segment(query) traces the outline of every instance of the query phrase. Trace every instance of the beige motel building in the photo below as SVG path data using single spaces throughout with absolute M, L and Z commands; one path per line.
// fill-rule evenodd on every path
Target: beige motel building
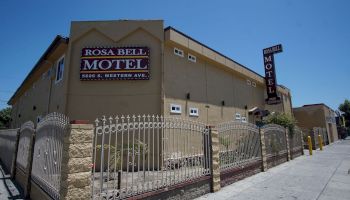
M 293 108 L 293 110 L 294 116 L 297 121 L 297 125 L 303 129 L 306 129 L 311 130 L 315 127 L 326 128 L 329 140 L 331 143 L 337 140 L 338 140 L 338 135 L 335 116 L 335 111 L 326 105 L 322 103 L 318 104 L 311 104 L 305 105 L 301 107 Z
M 12 106 L 12 127 L 17 127 L 29 120 L 37 122 L 48 113 L 57 112 L 65 114 L 72 120 L 88 120 L 92 122 L 98 117 L 105 115 L 151 114 L 180 117 L 204 122 L 210 124 L 215 124 L 219 122 L 235 120 L 254 123 L 260 120 L 266 111 L 292 113 L 290 89 L 279 85 L 276 90 L 282 100 L 281 104 L 269 105 L 265 104 L 266 94 L 265 78 L 246 67 L 199 42 L 187 35 L 171 27 L 163 28 L 163 20 L 116 20 L 114 21 L 75 21 L 71 23 L 69 38 L 57 36 L 35 65 L 23 82 L 7 103 Z

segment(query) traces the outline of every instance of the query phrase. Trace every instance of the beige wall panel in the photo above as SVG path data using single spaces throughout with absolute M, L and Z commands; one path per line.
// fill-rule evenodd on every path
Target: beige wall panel
M 323 109 L 321 108 L 317 106 L 318 107 L 304 107 L 293 109 L 294 116 L 297 121 L 297 124 L 299 127 L 311 129 L 314 127 L 326 127 Z
M 190 97 L 192 101 L 202 102 L 206 103 L 206 71 L 204 62 L 198 58 L 196 63 L 188 61 L 187 57 L 180 57 L 173 54 L 173 47 L 166 46 L 164 49 L 164 53 L 165 57 L 164 62 L 164 77 L 165 85 L 164 83 L 165 95 L 177 99 L 185 99 L 187 93 L 190 93 Z M 187 52 L 184 53 L 187 55 Z
M 170 39 L 183 46 L 188 48 L 188 39 L 182 35 L 174 31 L 172 31 L 170 35 Z
M 156 21 L 157 27 L 153 26 L 153 23 L 149 23 L 139 24 L 142 28 L 150 24 L 157 30 L 147 31 L 138 27 L 134 26 L 134 30 L 130 30 L 126 24 L 117 22 L 103 23 L 105 27 L 112 27 L 100 32 L 95 30 L 102 25 L 93 23 L 88 23 L 91 31 L 71 44 L 70 76 L 68 92 L 68 103 L 67 107 L 68 115 L 71 119 L 84 119 L 93 120 L 97 117 L 107 114 L 128 114 L 145 113 L 160 114 L 161 102 L 161 61 L 162 51 L 161 47 L 163 37 L 160 41 L 157 36 L 149 34 L 157 31 L 163 34 L 163 26 Z M 90 46 L 110 47 L 133 46 L 146 46 L 150 48 L 150 80 L 142 80 L 134 81 L 128 80 L 94 81 L 80 81 L 79 77 L 80 71 L 80 63 L 81 49 L 85 47 L 92 47 Z M 115 42 L 110 38 L 122 38 L 122 40 Z M 115 32 L 124 32 L 124 37 Z M 72 29 L 77 30 L 73 23 Z M 124 28 L 130 31 L 125 33 Z M 133 28 L 133 23 L 130 24 Z
M 226 61 L 225 57 L 221 56 L 222 55 L 217 54 L 215 58 L 215 60 L 219 63 L 223 65 L 226 65 L 225 59 Z
M 129 34 L 137 29 L 141 28 L 145 30 L 155 37 L 162 41 L 164 37 L 163 24 L 163 20 L 154 20 L 150 21 L 144 20 L 115 20 L 113 21 L 96 21 L 86 22 L 88 21 L 81 22 L 77 21 L 71 23 L 70 42 L 72 42 L 80 38 L 85 34 L 93 29 L 97 30 L 101 32 L 105 35 L 109 37 L 113 40 L 116 41 L 120 40 Z
M 204 49 L 202 51 L 204 56 L 208 57 L 210 59 L 215 60 L 215 55 L 217 54 L 213 51 L 205 47 L 201 48 Z
M 232 89 L 233 85 L 232 76 L 231 74 L 212 65 L 208 64 L 207 65 L 207 83 L 208 99 L 208 103 L 210 104 L 217 105 L 221 106 L 222 101 L 225 101 L 225 105 L 228 106 L 232 106 L 233 104 L 233 98 L 234 98 Z
M 151 114 L 160 115 L 160 100 L 161 100 L 159 95 L 143 95 L 138 97 L 125 95 L 121 96 L 108 96 L 99 95 L 101 96 L 91 95 L 84 95 L 80 96 L 76 96 L 70 97 L 70 104 L 75 105 L 76 108 L 69 111 L 69 116 L 71 120 L 77 119 L 88 120 L 92 123 L 96 118 L 101 117 L 104 115 L 108 116 L 125 115 Z
M 199 54 L 203 53 L 202 52 L 202 46 L 198 44 L 198 43 L 191 40 L 189 40 L 188 45 L 189 49 L 190 49 L 195 52 Z

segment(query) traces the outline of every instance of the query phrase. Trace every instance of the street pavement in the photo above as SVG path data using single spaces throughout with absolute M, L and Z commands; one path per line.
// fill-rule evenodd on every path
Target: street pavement
M 281 200 L 279 199 L 296 200 L 350 200 L 350 136 L 346 140 L 338 141 L 328 146 L 324 147 L 323 151 L 313 151 L 313 155 L 310 157 L 308 151 L 304 151 L 305 155 L 270 169 L 266 172 L 260 173 L 225 187 L 215 193 L 208 194 L 196 199 L 199 200 L 205 200 L 209 199 L 218 200 L 230 199 L 237 200 Z
M 11 199 L 23 199 L 22 194 L 21 194 L 13 180 L 11 180 L 10 175 L 6 173 L 5 172 L 0 164 L 0 200 Z

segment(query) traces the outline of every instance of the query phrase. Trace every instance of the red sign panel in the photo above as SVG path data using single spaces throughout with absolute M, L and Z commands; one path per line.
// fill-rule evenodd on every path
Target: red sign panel
M 82 51 L 80 71 L 80 80 L 149 80 L 150 75 L 149 72 L 149 62 L 150 52 L 148 47 L 117 47 L 115 48 L 83 48 Z

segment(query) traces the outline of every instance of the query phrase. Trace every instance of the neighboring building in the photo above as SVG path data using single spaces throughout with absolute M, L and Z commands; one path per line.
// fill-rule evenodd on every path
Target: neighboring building
M 120 20 L 118 21 L 100 21 L 72 22 L 69 39 L 58 35 L 8 102 L 13 106 L 12 119 L 12 127 L 17 127 L 28 120 L 39 121 L 41 117 L 51 112 L 59 112 L 65 114 L 71 119 L 85 119 L 93 121 L 97 117 L 120 114 L 154 114 L 168 116 L 179 116 L 212 124 L 223 121 L 235 120 L 248 121 L 254 123 L 260 120 L 267 111 L 282 112 L 292 114 L 290 90 L 280 85 L 277 90 L 282 99 L 282 103 L 275 105 L 265 105 L 266 94 L 264 77 L 171 27 L 163 29 L 163 20 L 152 20 L 138 21 Z
M 345 117 L 343 116 L 342 115 L 340 111 L 336 111 L 335 114 L 336 112 L 336 118 L 335 116 L 337 129 L 338 134 L 338 138 L 340 139 L 344 139 L 348 136 L 348 132 L 346 128 L 345 121 Z
M 297 121 L 297 125 L 302 128 L 305 129 L 312 129 L 316 127 L 326 128 L 329 140 L 331 142 L 338 140 L 338 135 L 335 117 L 335 112 L 331 108 L 326 105 L 322 103 L 320 104 L 315 104 L 305 105 L 301 107 L 295 108 L 293 108 L 293 110 L 294 116 Z

